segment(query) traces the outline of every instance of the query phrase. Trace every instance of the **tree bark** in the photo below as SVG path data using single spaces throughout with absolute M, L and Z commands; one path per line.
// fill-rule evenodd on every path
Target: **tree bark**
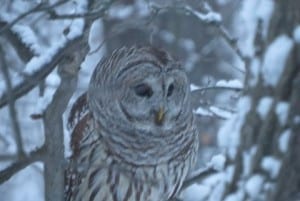
M 300 21 L 300 2 L 291 0 L 285 1 L 279 0 L 274 2 L 275 6 L 268 31 L 267 37 L 263 39 L 265 44 L 262 51 L 258 51 L 250 63 L 258 59 L 261 63 L 260 68 L 263 68 L 263 64 L 269 45 L 275 41 L 280 36 L 286 36 L 294 43 L 292 48 L 284 65 L 284 69 L 279 79 L 278 83 L 274 86 L 266 84 L 265 79 L 261 71 L 258 77 L 258 80 L 255 86 L 250 86 L 249 79 L 247 82 L 249 86 L 249 91 L 245 94 L 251 98 L 251 110 L 246 114 L 244 124 L 240 131 L 240 143 L 237 149 L 237 155 L 235 159 L 229 162 L 235 167 L 232 179 L 226 186 L 223 197 L 224 199 L 230 194 L 236 193 L 241 186 L 241 183 L 245 184 L 252 175 L 261 175 L 264 180 L 264 188 L 268 185 L 272 188 L 261 189 L 262 196 L 261 200 L 283 201 L 297 199 L 292 196 L 300 191 L 300 173 L 299 164 L 300 152 L 299 148 L 300 144 L 299 138 L 300 128 L 300 109 L 299 105 L 300 101 L 300 92 L 299 88 L 300 84 L 300 46 L 293 39 L 293 34 L 294 30 Z M 268 156 L 272 157 L 280 162 L 279 172 L 275 179 L 262 166 L 263 160 Z M 262 98 L 268 96 L 273 100 L 265 119 L 261 119 L 257 112 L 257 107 Z M 288 149 L 284 154 L 280 149 L 278 144 L 283 132 L 290 131 L 290 137 L 288 143 Z M 255 152 L 251 160 L 250 174 L 245 175 L 244 153 L 249 153 L 250 149 L 255 147 Z M 287 112 L 287 120 L 283 125 L 280 121 L 280 114 L 276 111 L 281 103 L 286 103 L 290 106 Z M 244 200 L 252 200 L 250 195 L 245 192 Z M 250 77 L 256 76 L 252 74 Z

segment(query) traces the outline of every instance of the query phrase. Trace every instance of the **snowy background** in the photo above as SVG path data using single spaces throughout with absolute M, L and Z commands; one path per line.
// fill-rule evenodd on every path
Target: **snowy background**
M 78 96 L 86 90 L 94 67 L 104 55 L 119 47 L 139 44 L 152 44 L 166 49 L 181 60 L 190 78 L 193 97 L 194 112 L 198 119 L 201 139 L 197 169 L 190 177 L 206 169 L 215 169 L 214 173 L 192 184 L 182 192 L 181 197 L 184 201 L 224 200 L 228 201 L 251 200 L 269 200 L 278 186 L 276 182 L 281 176 L 285 161 L 284 155 L 293 151 L 290 145 L 293 140 L 300 143 L 299 139 L 293 137 L 300 123 L 300 114 L 291 112 L 289 100 L 281 100 L 275 96 L 273 91 L 280 83 L 293 48 L 300 45 L 300 24 L 295 25 L 291 34 L 280 34 L 269 42 L 272 16 L 275 12 L 276 4 L 273 0 L 242 0 L 177 1 L 174 6 L 174 1 L 124 0 L 113 4 L 108 8 L 103 16 L 92 24 L 88 40 L 90 49 L 78 72 L 77 88 L 70 101 L 64 114 L 64 120 L 67 119 L 70 108 Z M 2 0 L 0 10 L 0 33 L 1 61 L 5 60 L 0 72 L 0 170 L 4 169 L 17 160 L 20 148 L 28 153 L 42 146 L 45 141 L 43 122 L 41 118 L 33 118 L 45 111 L 61 81 L 57 68 L 54 68 L 29 91 L 14 103 L 15 118 L 8 104 L 3 104 L 3 98 L 10 89 L 24 85 L 24 81 L 31 82 L 27 78 L 42 70 L 69 41 L 83 34 L 84 26 L 84 18 L 74 16 L 88 12 L 86 0 L 59 1 L 55 0 L 42 1 L 26 0 Z M 44 186 L 43 163 L 35 162 L 18 172 L 6 182 L 0 184 L 0 201 L 44 201 Z M 272 141 L 272 149 L 266 151 L 263 145 L 257 144 L 261 136 L 251 138 L 251 133 L 259 133 L 264 121 L 268 122 L 274 110 L 278 125 L 273 133 L 277 134 Z M 64 122 L 65 157 L 70 155 L 69 143 L 70 137 Z M 249 112 L 258 115 L 249 120 Z M 72 17 L 60 19 L 59 15 L 68 15 Z M 295 186 L 294 192 L 299 195 L 299 187 Z M 255 123 L 246 128 L 246 121 Z M 267 90 L 255 93 L 251 89 Z M 10 77 L 11 87 L 5 78 Z M 18 135 L 21 140 L 22 148 L 18 142 Z M 257 153 L 268 153 L 262 156 Z

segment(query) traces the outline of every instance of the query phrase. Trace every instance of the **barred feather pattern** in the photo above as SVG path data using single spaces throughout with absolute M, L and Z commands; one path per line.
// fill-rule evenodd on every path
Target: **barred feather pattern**
M 151 112 L 147 113 L 147 108 L 157 104 L 161 105 L 162 100 L 154 100 L 148 107 L 147 99 L 145 105 L 140 106 L 146 111 L 139 111 L 138 102 L 136 108 L 132 109 L 130 103 L 136 99 L 130 99 L 128 110 L 126 103 L 126 89 L 114 89 L 109 88 L 115 85 L 120 87 L 115 76 L 119 76 L 124 86 L 128 82 L 125 75 L 124 82 L 120 77 L 120 71 L 124 73 L 127 69 L 121 66 L 131 66 L 135 72 L 141 69 L 140 73 L 144 73 L 142 65 L 148 63 L 165 68 L 165 72 L 180 68 L 167 53 L 149 47 L 135 48 L 122 48 L 113 53 L 111 57 L 101 62 L 96 69 L 93 75 L 88 93 L 80 97 L 71 112 L 69 123 L 72 134 L 71 146 L 73 151 L 69 166 L 66 172 L 66 200 L 73 201 L 166 201 L 176 196 L 180 189 L 185 178 L 195 163 L 198 149 L 198 137 L 193 115 L 190 108 L 188 91 L 184 91 L 188 86 L 180 86 L 184 93 L 174 99 L 180 104 L 180 109 L 165 114 L 165 121 L 160 125 L 156 125 Z M 153 89 L 153 97 L 156 92 L 155 84 L 152 85 L 150 79 L 149 84 Z M 120 100 L 125 105 L 125 109 L 115 104 Z M 185 80 L 185 74 L 182 79 L 180 74 L 178 79 L 184 81 L 183 85 L 188 85 Z M 133 73 L 131 79 L 135 80 L 134 76 L 141 76 Z M 121 100 L 118 95 L 124 91 Z M 166 80 L 163 74 L 162 82 Z M 178 74 L 174 74 L 176 80 Z M 161 80 L 155 80 L 156 84 Z M 97 91 L 94 90 L 97 84 Z

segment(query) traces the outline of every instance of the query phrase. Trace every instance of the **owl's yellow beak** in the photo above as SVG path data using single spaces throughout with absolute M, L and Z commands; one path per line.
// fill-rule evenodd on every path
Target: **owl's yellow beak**
M 160 107 L 155 116 L 155 122 L 157 125 L 161 125 L 162 124 L 164 120 L 165 112 L 163 107 Z

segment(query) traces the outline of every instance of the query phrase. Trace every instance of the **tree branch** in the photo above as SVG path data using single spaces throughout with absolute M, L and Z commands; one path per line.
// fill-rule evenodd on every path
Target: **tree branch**
M 180 5 L 180 6 L 173 5 L 167 6 L 160 6 L 153 4 L 155 3 L 150 3 L 151 1 L 148 2 L 150 8 L 153 10 L 155 15 L 159 12 L 163 10 L 166 10 L 175 9 L 182 12 L 182 11 L 186 14 L 191 15 L 195 17 L 200 20 L 200 21 L 213 26 L 215 27 L 222 37 L 229 45 L 235 52 L 240 59 L 244 62 L 245 62 L 249 59 L 248 58 L 244 56 L 242 52 L 238 46 L 237 39 L 233 38 L 228 32 L 224 26 L 222 20 L 221 15 L 218 13 L 212 10 L 207 2 L 204 3 L 203 9 L 206 13 L 202 13 L 196 10 L 191 7 L 186 5 L 184 6 Z
M 19 157 L 15 154 L 1 154 L 0 157 L 0 161 L 6 161 L 17 160 L 18 158 Z
M 245 62 L 246 58 L 238 46 L 237 41 L 237 39 L 233 38 L 228 32 L 224 26 L 222 20 L 221 16 L 217 13 L 213 11 L 207 2 L 205 2 L 205 4 L 203 7 L 204 11 L 205 9 L 206 14 L 203 14 L 199 12 L 188 6 L 183 7 L 184 10 L 189 14 L 191 14 L 200 20 L 215 27 L 221 35 L 222 37 L 230 46 L 236 53 L 241 60 Z
M 37 161 L 42 161 L 45 155 L 45 150 L 43 146 L 33 151 L 27 156 L 25 156 L 21 158 L 17 161 L 8 167 L 1 171 L 0 172 L 0 184 L 4 183 L 5 182 L 10 179 L 13 175 L 25 168 L 32 163 L 36 162 Z
M 191 185 L 195 183 L 199 182 L 209 176 L 218 172 L 218 171 L 213 168 L 214 167 L 208 166 L 210 167 L 207 167 L 198 171 L 190 176 L 190 177 L 185 180 L 182 186 L 181 191 L 185 189 Z
M 20 57 L 23 62 L 28 62 L 34 55 L 33 53 L 28 46 L 24 43 L 23 42 L 18 35 L 19 34 L 14 33 L 11 29 L 7 29 L 4 33 L 4 37 L 11 43 L 18 55 Z M 3 21 L 0 21 L 0 30 L 4 27 L 8 25 L 9 24 Z
M 15 100 L 16 100 L 21 97 L 27 93 L 35 87 L 52 72 L 61 59 L 65 57 L 65 53 L 71 51 L 69 50 L 74 44 L 78 44 L 80 41 L 80 37 L 78 37 L 68 41 L 66 45 L 59 51 L 54 55 L 50 62 L 47 63 L 42 66 L 35 72 L 31 75 L 28 75 L 21 83 L 14 87 L 11 91 Z M 4 107 L 8 102 L 8 91 L 4 92 L 0 99 L 0 108 Z
M 8 67 L 6 64 L 4 56 L 5 54 L 1 46 L 0 47 L 0 54 L 1 68 L 5 82 L 6 82 L 8 102 L 10 116 L 14 133 L 14 137 L 16 142 L 17 148 L 17 153 L 18 157 L 22 157 L 25 155 L 24 152 L 23 148 L 21 132 L 19 123 L 17 115 L 17 112 L 15 108 L 15 102 L 14 95 L 12 92 L 12 85 L 8 69 Z
M 236 92 L 240 92 L 243 91 L 243 88 L 238 87 L 234 87 L 218 86 L 205 86 L 207 87 L 202 87 L 194 90 L 193 92 L 200 92 L 200 93 L 205 91 L 214 90 L 231 90 Z
M 73 19 L 80 18 L 97 18 L 102 17 L 106 14 L 103 11 L 103 9 L 99 9 L 99 10 L 91 12 L 84 13 L 72 14 L 57 14 L 54 12 L 50 12 L 50 19 L 57 20 Z
M 44 64 L 44 66 L 42 66 L 34 73 L 25 78 L 23 81 L 12 89 L 12 93 L 14 96 L 15 100 L 23 96 L 23 95 L 27 93 L 39 84 L 43 79 L 47 77 L 47 75 L 51 73 L 53 69 L 54 69 L 61 59 L 65 57 L 65 52 L 69 52 L 69 50 L 71 46 L 82 42 L 82 38 L 81 37 L 77 37 L 67 42 L 67 44 L 59 51 L 55 54 L 49 63 Z M 116 0 L 108 0 L 101 4 L 99 11 L 99 16 L 103 16 L 106 11 Z M 8 102 L 8 96 L 7 92 L 4 92 L 2 96 L 0 98 L 0 108 L 4 107 Z M 60 1 L 50 7 L 54 7 L 60 5 L 59 2 L 62 4 L 64 2 L 64 3 L 69 0 L 64 0 L 64 1 Z M 94 19 L 90 18 L 87 21 L 87 23 L 92 23 Z M 44 8 L 44 10 L 48 10 L 46 9 Z M 84 44 L 85 45 L 89 43 Z
M 73 45 L 65 55 L 67 59 L 62 61 L 59 65 L 58 71 L 60 75 L 61 82 L 44 114 L 45 136 L 45 144 L 47 152 L 47 157 L 45 161 L 45 168 L 44 175 L 45 181 L 46 201 L 64 201 L 64 173 L 65 169 L 64 160 L 64 140 L 62 115 L 66 108 L 68 103 L 76 88 L 79 68 L 83 60 L 89 51 L 88 41 L 90 29 L 94 19 L 90 18 L 86 18 L 83 35 L 79 36 L 79 41 Z M 99 5 L 96 0 L 94 1 L 89 1 L 89 5 L 88 10 L 95 10 L 100 7 L 103 14 L 115 0 L 106 1 Z
M 64 4 L 68 2 L 70 0 L 62 0 L 57 2 L 52 5 L 48 5 L 48 4 L 43 2 L 39 4 L 33 8 L 26 12 L 18 16 L 18 17 L 8 24 L 7 24 L 0 29 L 0 35 L 8 29 L 9 29 L 13 26 L 18 22 L 24 18 L 29 15 L 37 12 L 41 12 L 46 10 L 50 10 L 54 8 Z
M 59 67 L 61 82 L 45 112 L 44 117 L 45 143 L 46 148 L 47 152 L 47 156 L 45 160 L 45 169 L 44 173 L 46 193 L 46 201 L 58 201 L 63 200 L 64 196 L 64 142 L 63 123 L 62 116 L 66 108 L 68 103 L 76 88 L 77 82 L 77 73 L 79 69 L 78 67 L 80 64 L 68 66 L 69 62 L 64 64 L 60 64 Z

